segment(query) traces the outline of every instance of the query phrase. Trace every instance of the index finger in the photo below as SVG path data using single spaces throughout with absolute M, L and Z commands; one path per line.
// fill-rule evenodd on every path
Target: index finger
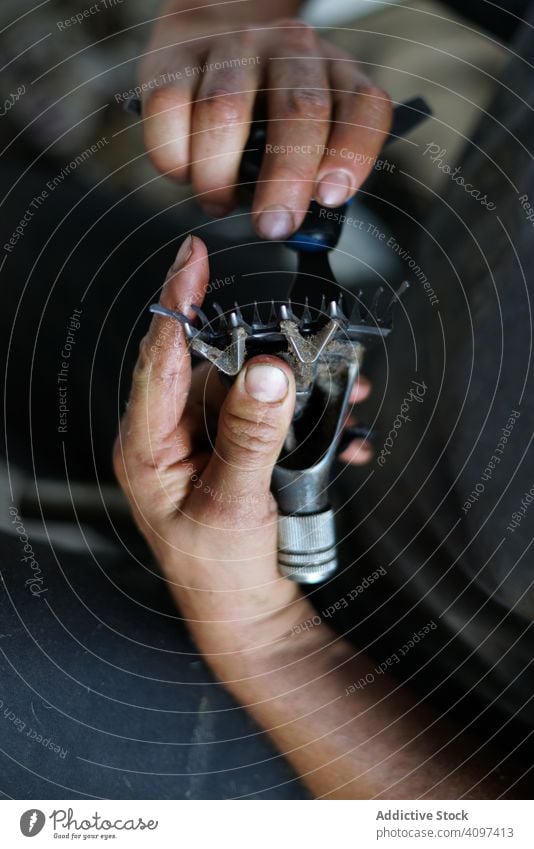
M 126 441 L 125 450 L 131 451 L 137 460 L 153 467 L 164 465 L 168 461 L 174 463 L 188 455 L 189 435 L 180 429 L 180 423 L 187 399 L 191 381 L 191 360 L 184 332 L 179 322 L 155 314 L 147 335 L 141 343 L 139 358 L 133 373 L 131 394 L 120 433 Z M 190 305 L 202 303 L 209 277 L 209 267 L 206 247 L 198 237 L 188 236 L 183 243 L 169 272 L 160 296 L 160 305 L 193 317 Z
M 393 112 L 390 98 L 382 89 L 372 83 L 363 75 L 354 61 L 343 59 L 331 59 L 330 77 L 334 101 L 334 113 L 331 131 L 325 151 L 316 176 L 316 199 L 324 206 L 336 207 L 348 201 L 363 184 L 375 166 L 382 147 L 387 139 L 391 127 Z

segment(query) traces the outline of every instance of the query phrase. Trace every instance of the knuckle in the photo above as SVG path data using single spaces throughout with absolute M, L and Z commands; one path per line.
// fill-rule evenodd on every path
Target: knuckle
M 152 113 L 156 113 L 170 109 L 183 106 L 185 102 L 184 94 L 180 89 L 172 85 L 162 85 L 151 89 L 148 93 L 146 101 L 146 108 Z
M 384 105 L 391 106 L 392 102 L 391 97 L 387 91 L 381 87 L 373 83 L 371 83 L 369 90 L 373 97 L 379 100 L 383 101 Z
M 166 369 L 155 369 L 151 361 L 138 360 L 134 368 L 132 376 L 132 392 L 141 395 L 146 394 L 148 391 L 158 393 L 176 393 L 181 377 L 181 373 L 179 369 L 173 366 Z
M 228 411 L 222 420 L 222 436 L 225 442 L 239 453 L 239 463 L 248 467 L 256 465 L 259 459 L 272 453 L 279 444 L 280 440 L 278 429 L 267 421 L 250 420 L 236 412 Z
M 392 100 L 389 94 L 383 89 L 369 81 L 359 86 L 356 91 L 356 95 L 365 97 L 365 105 L 370 114 L 383 121 L 384 117 L 389 118 L 393 110 Z
M 281 27 L 287 30 L 285 37 L 292 42 L 297 41 L 300 46 L 305 48 L 312 49 L 318 44 L 318 36 L 313 26 L 299 19 L 285 18 L 279 22 Z
M 166 86 L 151 91 L 146 102 L 144 112 L 146 119 L 143 123 L 146 148 L 153 163 L 158 170 L 164 172 L 172 171 L 172 175 L 175 179 L 182 180 L 187 179 L 188 173 L 187 148 L 180 140 L 180 130 L 181 122 L 187 120 L 189 102 L 187 96 L 176 87 Z
M 319 89 L 297 87 L 290 91 L 287 96 L 284 113 L 282 117 L 290 120 L 295 118 L 299 119 L 308 118 L 316 120 L 325 120 L 329 117 L 330 111 L 330 98 L 328 93 Z
M 183 91 L 174 86 L 169 85 L 156 88 L 150 91 L 146 101 L 145 108 L 147 116 L 152 118 L 160 116 L 173 110 L 180 109 L 187 105 L 188 99 Z
M 280 164 L 279 160 L 276 161 L 276 171 L 273 166 L 273 172 L 270 178 L 275 185 L 283 186 L 285 183 L 306 184 L 313 180 L 315 175 L 315 165 L 310 157 L 302 156 L 298 158 L 294 156 L 288 164 Z M 307 208 L 308 202 L 302 211 Z
M 257 25 L 250 22 L 248 22 L 243 25 L 243 29 L 238 38 L 240 46 L 243 50 L 255 50 L 258 44 L 258 34 Z
M 220 87 L 208 90 L 205 94 L 202 103 L 202 107 L 208 115 L 208 120 L 216 124 L 225 126 L 236 124 L 243 120 L 246 107 L 245 97 L 240 93 Z

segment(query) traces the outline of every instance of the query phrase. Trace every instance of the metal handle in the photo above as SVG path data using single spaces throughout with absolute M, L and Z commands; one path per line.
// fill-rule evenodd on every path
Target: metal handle
M 278 559 L 280 574 L 299 583 L 314 584 L 324 580 L 336 571 L 337 565 L 336 536 L 333 510 L 329 509 L 323 512 L 307 515 L 279 515 L 278 526 Z

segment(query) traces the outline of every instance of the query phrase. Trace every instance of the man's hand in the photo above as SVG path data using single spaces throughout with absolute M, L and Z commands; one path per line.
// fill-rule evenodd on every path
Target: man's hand
M 199 646 L 213 667 L 220 668 L 220 659 L 232 661 L 232 653 L 250 650 L 251 665 L 258 661 L 253 652 L 265 652 L 294 625 L 315 612 L 301 596 L 297 585 L 280 577 L 277 570 L 277 508 L 270 490 L 271 475 L 291 420 L 295 395 L 294 379 L 289 365 L 273 356 L 256 357 L 249 361 L 227 393 L 214 367 L 203 365 L 191 371 L 190 355 L 180 324 L 156 315 L 143 342 L 134 375 L 132 393 L 115 448 L 115 471 L 130 501 L 138 526 L 149 542 Z M 161 295 L 161 304 L 188 314 L 191 303 L 200 304 L 210 275 L 205 246 L 197 237 L 187 237 L 168 276 Z M 356 463 L 368 460 L 371 452 L 364 443 L 354 441 L 345 456 Z M 353 400 L 361 400 L 370 390 L 363 379 L 355 389 Z
M 311 27 L 294 18 L 273 19 L 280 8 L 292 10 L 296 3 L 214 3 L 184 12 L 182 0 L 172 0 L 158 20 L 141 68 L 141 83 L 150 84 L 143 107 L 146 148 L 159 170 L 182 181 L 191 180 L 198 200 L 209 215 L 223 215 L 233 207 L 240 160 L 249 133 L 254 106 L 259 94 L 268 125 L 266 154 L 253 201 L 253 219 L 258 233 L 265 238 L 284 239 L 300 226 L 312 197 L 325 206 L 337 207 L 353 196 L 372 170 L 391 125 L 392 109 L 388 96 L 364 75 L 352 57 L 319 37 Z
M 325 622 L 304 631 L 293 626 L 316 620 L 316 613 L 296 584 L 278 576 L 276 549 L 277 509 L 270 492 L 271 474 L 292 415 L 294 400 L 294 378 L 288 365 L 275 357 L 257 357 L 249 361 L 226 394 L 214 370 L 205 366 L 193 371 L 181 324 L 156 316 L 143 343 L 134 376 L 131 397 L 114 450 L 115 468 L 138 525 L 151 546 L 199 648 L 218 677 L 259 722 L 316 795 L 340 798 L 492 798 L 506 787 L 487 779 L 492 767 L 478 753 L 477 741 L 467 739 L 386 673 L 352 697 L 346 697 L 351 685 L 372 671 L 374 663 L 333 632 Z M 209 276 L 206 248 L 198 238 L 187 237 L 169 274 L 160 298 L 164 306 L 189 314 L 191 304 L 201 302 Z M 369 458 L 353 445 L 348 456 L 356 462 Z M 369 387 L 361 383 L 353 398 L 367 394 Z

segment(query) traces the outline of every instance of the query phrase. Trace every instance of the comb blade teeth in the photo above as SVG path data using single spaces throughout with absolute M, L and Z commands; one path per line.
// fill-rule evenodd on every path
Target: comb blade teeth
M 186 316 L 180 313 L 180 318 L 178 319 L 182 325 L 186 336 L 190 340 L 191 340 L 200 335 L 199 330 L 195 329 Z
M 184 322 L 183 326 L 185 334 L 190 340 L 196 339 L 195 338 L 200 335 L 199 332 L 194 329 L 192 325 L 188 322 Z
M 263 326 L 259 310 L 257 301 L 255 301 L 253 305 L 252 322 L 252 327 L 254 328 L 263 329 Z
M 410 283 L 406 280 L 401 283 L 401 285 L 392 296 L 391 303 L 394 303 L 400 300 L 404 294 L 410 287 Z
M 370 320 L 379 324 L 381 323 L 382 319 L 379 311 L 380 303 L 384 290 L 383 286 L 379 286 L 376 290 L 373 297 L 370 307 L 369 312 L 369 316 Z
M 302 324 L 308 324 L 312 321 L 312 317 L 311 312 L 309 306 L 309 301 L 307 295 L 305 298 L 304 308 L 302 313 L 301 320 Z
M 345 300 L 338 290 L 333 298 L 328 289 L 322 295 L 320 308 L 311 307 L 307 296 L 294 305 L 291 299 L 271 301 L 268 322 L 262 312 L 269 309 L 269 301 L 254 301 L 245 305 L 235 302 L 235 307 L 225 310 L 216 302 L 212 302 L 213 311 L 207 315 L 197 304 L 191 307 L 191 317 L 156 304 L 150 308 L 154 312 L 169 316 L 181 324 L 192 350 L 213 364 L 225 374 L 236 375 L 248 356 L 262 351 L 279 353 L 280 357 L 292 354 L 310 374 L 316 368 L 315 364 L 331 353 L 337 359 L 344 350 L 339 343 L 360 343 L 361 338 L 367 339 L 366 326 L 371 318 L 375 335 L 378 330 L 376 317 L 370 315 L 370 309 L 361 298 L 361 292 L 350 301 Z M 350 324 L 342 308 L 348 302 L 352 308 Z M 377 304 L 382 291 L 374 293 Z
M 406 292 L 410 285 L 408 281 L 403 281 L 399 288 L 393 294 L 387 306 L 385 311 L 383 320 L 385 324 L 391 325 L 393 318 L 393 312 L 396 305 L 400 300 L 405 292 Z
M 341 315 L 338 306 L 338 302 L 334 301 L 329 302 L 328 309 L 328 314 L 329 318 L 337 321 L 341 323 L 342 317 L 342 313 Z
M 235 306 L 234 310 L 230 314 L 229 318 L 230 320 L 230 324 L 232 328 L 240 326 L 244 328 L 248 333 L 252 333 L 252 328 L 244 319 L 239 305 L 235 301 Z
M 362 323 L 362 290 L 360 289 L 353 297 L 352 308 L 349 321 L 350 325 L 357 325 Z
M 292 303 L 291 299 L 288 299 L 287 306 L 288 313 L 290 320 L 297 322 L 298 320 L 294 312 L 292 307 Z
M 222 308 L 218 303 L 214 302 L 213 307 L 218 317 L 219 327 L 219 332 L 226 332 L 228 329 L 228 323 L 224 312 Z
M 346 325 L 348 323 L 348 319 L 344 311 L 344 301 L 343 294 L 340 294 L 337 305 L 338 316 L 341 322 Z
M 359 290 L 358 295 L 358 303 L 360 315 L 360 323 L 363 325 L 376 326 L 379 324 L 378 309 L 380 299 L 383 289 L 379 287 L 372 292 L 372 297 L 367 296 L 362 289 Z
M 212 330 L 210 322 L 205 312 L 199 307 L 195 305 L 191 305 L 191 309 L 200 320 L 202 325 L 202 329 L 206 329 L 210 331 Z

